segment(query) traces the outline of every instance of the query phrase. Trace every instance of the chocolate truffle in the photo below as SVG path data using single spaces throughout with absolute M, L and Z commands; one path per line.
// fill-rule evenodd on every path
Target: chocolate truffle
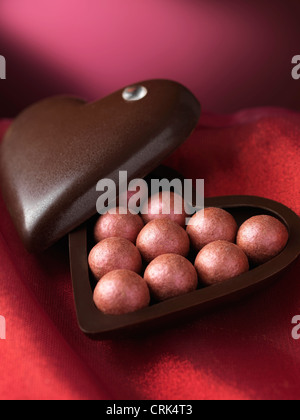
M 178 254 L 185 257 L 189 253 L 190 243 L 188 236 L 185 230 L 176 223 L 168 219 L 155 219 L 150 222 L 142 229 L 137 238 L 137 247 L 145 261 L 149 262 L 160 255 L 170 253 Z
M 154 259 L 147 267 L 144 276 L 152 295 L 156 300 L 161 301 L 187 293 L 197 289 L 198 279 L 196 270 L 190 261 L 180 255 L 172 254 L 164 254 Z
M 109 272 L 118 269 L 125 269 L 140 273 L 142 268 L 142 259 L 138 250 L 134 244 L 125 238 L 111 237 L 113 238 L 107 238 L 98 243 L 90 252 L 88 260 L 90 268 L 96 279 L 99 279 Z
M 149 305 L 150 301 L 150 295 L 148 287 L 144 279 L 136 273 L 128 270 L 123 270 L 119 269 L 108 273 L 98 282 L 93 295 L 94 302 L 98 309 L 105 314 L 116 315 L 124 314 L 136 311 Z
M 257 265 L 262 264 L 270 260 L 279 254 L 285 247 L 288 241 L 289 235 L 288 231 L 284 224 L 274 217 L 266 215 L 258 215 L 260 216 L 255 216 L 247 220 L 239 229 L 237 237 L 237 243 L 239 247 L 241 247 L 248 257 L 250 261 Z
M 114 209 L 116 214 L 107 213 L 99 217 L 94 229 L 94 239 L 98 242 L 106 238 L 113 237 L 122 237 L 127 239 L 135 244 L 137 236 L 143 227 L 144 223 L 141 217 L 137 214 L 132 214 L 128 209 L 119 207 Z M 120 214 L 121 211 L 126 212 L 126 214 Z
M 151 222 L 151 220 L 167 218 L 177 223 L 182 227 L 185 227 L 185 222 L 187 215 L 185 211 L 185 206 L 184 199 L 180 195 L 173 192 L 163 191 L 150 197 L 143 207 L 142 210 L 142 217 L 145 223 Z
M 216 241 L 208 244 L 198 254 L 195 261 L 195 266 L 200 280 L 206 285 L 211 285 L 222 282 L 239 275 L 245 272 L 249 271 L 249 263 L 247 257 L 241 248 L 234 244 L 226 241 Z
M 215 208 L 206 208 L 198 212 L 191 218 L 187 227 L 187 232 L 190 238 L 192 244 L 196 251 L 201 250 L 206 245 L 212 242 L 220 240 L 231 242 L 235 242 L 238 229 L 237 223 L 231 214 L 224 210 L 219 208 Z

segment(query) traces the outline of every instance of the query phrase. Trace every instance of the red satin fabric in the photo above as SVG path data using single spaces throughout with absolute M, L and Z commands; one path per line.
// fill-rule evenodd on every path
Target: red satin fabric
M 238 303 L 180 325 L 133 339 L 94 342 L 84 336 L 77 327 L 68 263 L 67 241 L 65 239 L 41 256 L 29 255 L 22 247 L 0 196 L 0 315 L 5 316 L 7 324 L 7 340 L 0 340 L 0 399 L 298 399 L 300 395 L 300 341 L 292 340 L 292 318 L 300 313 L 300 261 L 279 281 L 267 289 Z M 233 116 L 215 116 L 204 114 L 196 130 L 188 141 L 167 160 L 168 164 L 180 171 L 188 178 L 205 178 L 206 196 L 234 194 L 258 195 L 280 201 L 300 214 L 299 184 L 300 180 L 300 114 L 277 109 L 246 110 Z M 10 123 L 4 120 L 0 125 L 0 138 Z

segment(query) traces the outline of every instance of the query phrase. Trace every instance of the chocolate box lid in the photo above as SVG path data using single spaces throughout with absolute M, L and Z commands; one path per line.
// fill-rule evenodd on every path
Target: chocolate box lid
M 118 187 L 119 171 L 127 171 L 129 181 L 134 178 L 143 178 L 155 168 L 171 153 L 188 138 L 197 124 L 200 116 L 200 105 L 192 93 L 179 83 L 166 80 L 151 80 L 139 83 L 120 90 L 97 102 L 89 103 L 73 97 L 61 96 L 45 99 L 24 110 L 14 121 L 6 133 L 0 147 L 0 185 L 5 202 L 18 232 L 26 248 L 32 252 L 40 252 L 46 249 L 96 214 L 96 201 L 100 194 L 96 189 L 97 182 L 105 177 L 115 181 Z

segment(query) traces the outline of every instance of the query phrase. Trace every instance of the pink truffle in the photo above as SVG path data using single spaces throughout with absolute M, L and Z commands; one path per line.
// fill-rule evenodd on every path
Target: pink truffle
M 156 258 L 150 263 L 146 269 L 144 276 L 152 295 L 156 300 L 161 301 L 187 293 L 196 289 L 198 284 L 198 278 L 196 270 L 190 261 L 180 255 L 172 254 L 164 254 Z
M 289 238 L 289 234 L 285 225 L 275 218 L 267 215 L 258 215 L 260 216 L 255 216 L 247 220 L 239 229 L 237 237 L 237 244 L 241 247 L 248 257 L 250 261 L 256 264 L 262 264 L 270 260 L 279 254 L 285 247 Z
M 134 243 L 136 242 L 136 238 L 143 227 L 144 223 L 142 219 L 138 214 L 134 214 L 130 213 L 128 209 L 119 207 L 115 209 L 116 214 L 107 213 L 99 217 L 94 229 L 94 236 L 96 241 L 98 242 L 106 238 L 113 237 L 122 237 Z M 119 214 L 122 208 L 127 214 Z
M 148 198 L 148 189 L 142 190 L 141 190 L 139 186 L 137 186 L 135 191 L 126 191 L 119 196 L 117 202 L 119 206 L 122 205 L 126 204 L 129 209 L 133 207 L 140 207 Z
M 249 271 L 249 263 L 247 257 L 241 248 L 234 244 L 226 241 L 216 241 L 208 244 L 198 254 L 195 261 L 195 266 L 200 280 L 206 285 L 211 285 L 222 282 L 239 275 L 245 272 Z
M 140 232 L 137 239 L 137 247 L 145 261 L 149 262 L 160 255 L 165 254 L 172 253 L 181 255 L 185 257 L 189 254 L 190 242 L 188 236 L 185 230 L 176 223 L 168 219 L 155 219 L 148 223 Z
M 111 237 L 103 240 L 96 245 L 90 252 L 88 260 L 90 268 L 96 279 L 99 279 L 109 272 L 118 269 L 125 269 L 140 273 L 142 268 L 142 259 L 138 250 L 134 244 L 125 238 Z
M 196 251 L 198 251 L 208 244 L 215 241 L 222 240 L 234 243 L 235 242 L 238 229 L 237 223 L 231 214 L 220 208 L 215 208 L 206 208 L 198 212 L 191 218 L 187 227 L 187 232 L 190 238 L 192 244 Z
M 185 211 L 185 203 L 183 198 L 178 194 L 171 192 L 163 191 L 150 197 L 143 207 L 142 210 L 142 218 L 146 224 L 152 220 L 158 219 L 167 218 L 177 223 L 182 227 L 185 227 L 187 214 Z
M 148 306 L 150 302 L 150 295 L 148 287 L 144 279 L 136 273 L 128 270 L 116 270 L 108 273 L 98 282 L 93 295 L 94 302 L 98 309 L 105 314 L 115 315 L 119 315 L 133 312 Z

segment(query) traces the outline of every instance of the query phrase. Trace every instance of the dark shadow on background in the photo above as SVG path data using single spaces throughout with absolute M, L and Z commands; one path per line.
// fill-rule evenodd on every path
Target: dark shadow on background
M 48 62 L 42 61 L 42 59 L 31 52 L 22 48 L 22 46 L 2 33 L 0 27 L 0 54 L 6 58 L 6 80 L 1 80 L 0 85 L 0 118 L 14 117 L 26 107 L 37 101 L 52 95 L 63 94 L 68 94 L 77 96 L 81 96 L 80 90 L 70 74 L 63 74 L 59 69 Z
M 29 49 L 25 48 L 20 39 L 8 36 L 0 26 L 0 54 L 5 56 L 7 64 L 7 80 L 0 80 L 0 118 L 13 117 L 30 104 L 46 97 L 58 94 L 68 94 L 78 96 L 88 100 L 93 98 L 86 98 L 84 94 L 84 81 L 74 78 L 74 74 L 65 74 L 53 61 L 42 58 Z M 237 101 L 247 107 L 271 105 L 285 107 L 292 109 L 300 109 L 300 97 L 299 93 L 300 82 L 295 82 L 291 77 L 292 64 L 289 50 L 290 46 L 286 45 L 287 57 L 276 61 L 276 55 L 272 57 L 275 67 L 281 65 L 281 72 L 284 76 L 284 83 L 279 84 L 274 74 L 269 74 L 263 63 L 260 74 L 265 74 L 266 83 L 263 88 L 269 103 L 261 102 L 257 103 L 255 90 L 245 98 L 235 91 L 231 98 L 220 98 L 220 102 L 225 101 L 228 107 L 235 109 Z M 283 21 L 288 15 L 291 22 L 286 22 L 286 31 L 292 31 L 296 22 L 300 21 L 300 0 L 289 0 L 285 3 L 289 13 L 282 16 Z M 218 0 L 209 0 L 210 7 L 217 7 L 222 10 L 239 10 L 248 8 L 253 9 L 253 3 L 248 4 L 239 0 L 227 0 L 223 3 Z M 255 0 L 254 2 L 260 12 L 270 7 L 270 0 Z M 275 9 L 282 10 L 282 0 L 274 0 L 272 3 L 273 17 Z M 202 0 L 184 0 L 188 2 L 193 3 L 201 9 Z M 102 98 L 101 85 L 97 85 L 97 97 Z M 183 0 L 169 0 L 170 8 L 177 2 L 183 2 Z M 300 54 L 300 44 L 299 49 L 294 51 L 294 55 Z M 271 60 L 266 50 L 266 60 Z M 218 83 L 226 83 L 226 79 Z M 212 89 L 218 89 L 215 84 Z M 274 33 L 274 44 L 276 39 Z

